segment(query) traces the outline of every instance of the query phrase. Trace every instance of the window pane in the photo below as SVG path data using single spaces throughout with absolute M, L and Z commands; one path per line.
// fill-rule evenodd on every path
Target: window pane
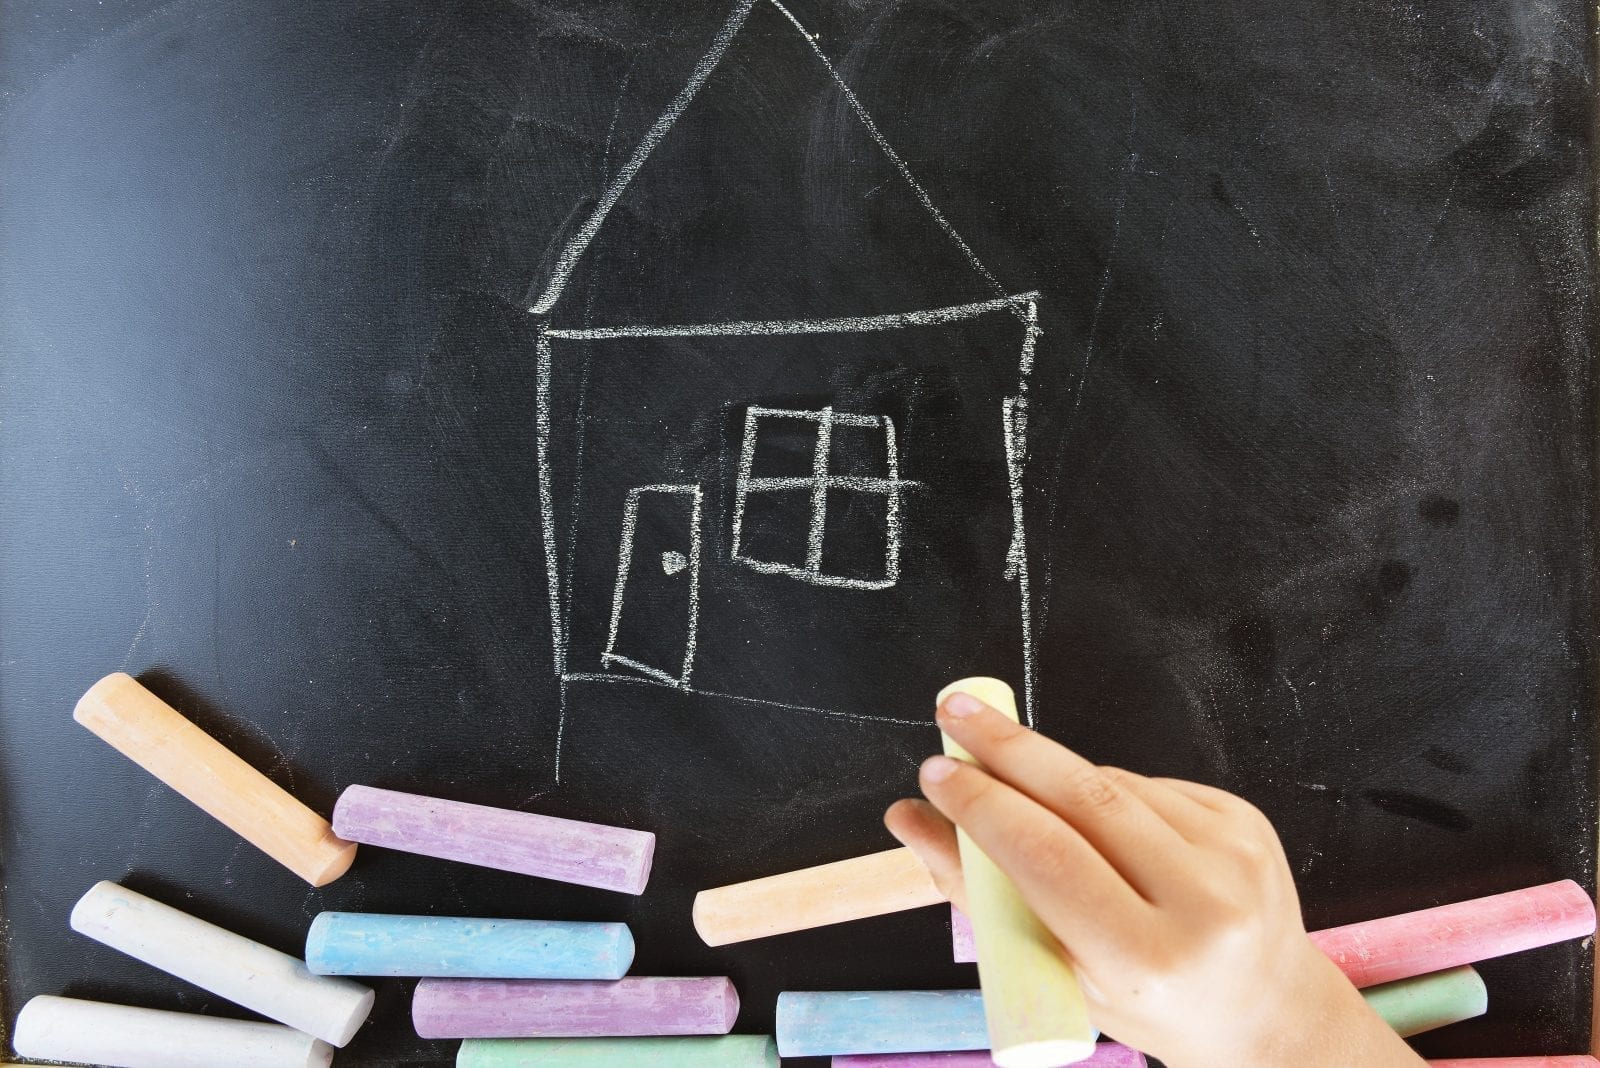
M 752 492 L 747 494 L 740 530 L 738 556 L 750 562 L 763 562 L 804 569 L 807 562 L 808 540 L 811 517 L 811 492 L 807 489 Z
M 886 559 L 888 547 L 888 494 L 831 488 L 827 493 L 827 510 L 825 518 L 821 570 L 824 574 L 853 580 L 877 582 L 888 580 Z
M 873 426 L 858 426 L 835 424 L 831 429 L 829 475 L 881 478 L 889 478 L 887 435 L 883 424 Z
M 809 477 L 813 474 L 818 424 L 816 420 L 782 416 L 758 415 L 754 423 L 755 444 L 750 475 L 755 478 Z

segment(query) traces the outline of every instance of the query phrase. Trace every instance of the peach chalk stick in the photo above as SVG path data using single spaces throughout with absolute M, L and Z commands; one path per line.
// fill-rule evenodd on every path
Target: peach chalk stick
M 344 874 L 353 862 L 357 846 L 336 836 L 331 824 L 184 717 L 126 673 L 116 672 L 95 683 L 75 705 L 74 719 L 123 754 L 313 886 L 324 886 Z
M 718 946 L 886 914 L 936 904 L 946 900 L 910 849 L 900 848 L 702 891 L 696 895 L 692 912 L 694 926 L 707 945 Z
M 1360 988 L 1438 971 L 1593 934 L 1597 928 L 1594 900 L 1574 881 L 1563 881 L 1311 933 L 1310 938 Z
M 1600 1068 L 1600 1060 L 1588 1055 L 1547 1055 L 1539 1056 L 1493 1058 L 1473 1058 L 1431 1059 L 1426 1062 L 1431 1068 Z

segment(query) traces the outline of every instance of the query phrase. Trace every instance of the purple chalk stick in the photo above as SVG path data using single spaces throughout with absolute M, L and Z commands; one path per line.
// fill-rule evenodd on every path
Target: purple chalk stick
M 971 920 L 958 908 L 953 903 L 950 907 L 953 960 L 958 963 L 974 963 L 978 960 Z
M 683 978 L 633 977 L 612 981 L 421 979 L 413 997 L 413 1022 L 419 1038 L 504 1038 L 527 1037 L 574 1038 L 728 1034 L 740 1011 L 737 992 L 727 977 Z
M 988 1050 L 976 1051 L 879 1054 L 834 1056 L 831 1060 L 831 1068 L 993 1068 L 994 1064 Z M 1090 1057 L 1076 1063 L 1077 1068 L 1147 1068 L 1147 1061 L 1143 1054 L 1126 1046 L 1112 1042 L 1100 1042 Z
M 333 812 L 334 834 L 346 840 L 581 885 L 634 894 L 643 893 L 650 871 L 656 838 L 651 833 L 355 785 L 344 790 Z

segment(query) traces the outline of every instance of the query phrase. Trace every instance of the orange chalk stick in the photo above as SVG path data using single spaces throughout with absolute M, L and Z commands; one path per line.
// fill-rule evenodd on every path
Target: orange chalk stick
M 936 904 L 946 900 L 910 849 L 900 848 L 708 890 L 697 893 L 692 912 L 695 929 L 709 946 L 718 946 Z
M 125 672 L 108 675 L 89 689 L 75 706 L 74 719 L 146 770 L 315 887 L 322 886 L 344 874 L 352 864 L 357 846 L 335 836 L 329 823 L 161 700 Z

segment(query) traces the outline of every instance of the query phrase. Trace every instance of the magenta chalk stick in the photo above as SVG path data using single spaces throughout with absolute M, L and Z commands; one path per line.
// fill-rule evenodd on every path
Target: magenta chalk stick
M 1430 1068 L 1600 1068 L 1600 1060 L 1588 1055 L 1548 1055 L 1544 1056 L 1510 1057 L 1498 1058 L 1433 1059 L 1426 1061 Z
M 977 954 L 974 934 L 970 919 L 958 908 L 953 903 L 950 907 L 951 921 L 952 949 L 953 961 L 957 963 L 977 963 Z
M 585 886 L 636 894 L 644 892 L 651 866 L 655 841 L 652 833 L 356 785 L 346 788 L 336 804 L 333 816 L 334 833 L 346 840 Z
M 1311 940 L 1360 988 L 1404 979 L 1592 934 L 1597 930 L 1594 900 L 1574 881 L 1564 880 L 1520 890 L 1311 933 Z
M 730 979 L 723 977 L 630 977 L 612 981 L 421 979 L 413 997 L 413 1021 L 419 1038 L 561 1038 L 717 1035 L 730 1033 L 739 1012 L 739 999 Z
M 830 1068 L 995 1068 L 988 1050 L 975 1051 L 848 1055 L 833 1056 Z M 1076 1063 L 1075 1068 L 1147 1068 L 1148 1063 L 1143 1054 L 1126 1046 L 1112 1042 L 1100 1042 L 1090 1057 Z

